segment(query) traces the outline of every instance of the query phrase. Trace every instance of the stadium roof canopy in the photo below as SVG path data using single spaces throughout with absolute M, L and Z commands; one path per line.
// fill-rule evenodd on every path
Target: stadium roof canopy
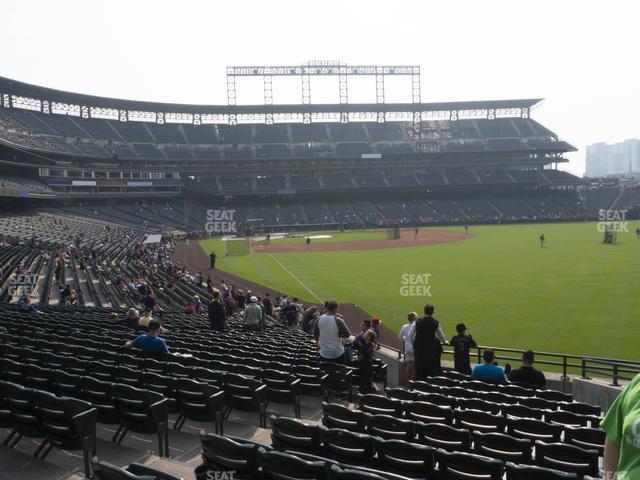
M 454 102 L 406 103 L 331 104 L 259 105 L 202 105 L 153 102 L 110 98 L 64 91 L 26 83 L 0 76 L 0 92 L 3 106 L 10 108 L 13 96 L 24 97 L 52 102 L 98 108 L 196 114 L 236 115 L 257 114 L 320 113 L 383 112 L 453 112 L 493 110 L 526 110 L 526 117 L 530 108 L 541 102 L 542 98 L 528 99 L 493 100 Z

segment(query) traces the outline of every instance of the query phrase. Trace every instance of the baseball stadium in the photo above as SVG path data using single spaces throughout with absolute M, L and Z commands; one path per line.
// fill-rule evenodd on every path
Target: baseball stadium
M 637 315 L 640 310 L 640 188 L 613 178 L 580 178 L 561 169 L 575 147 L 535 119 L 542 98 L 423 102 L 419 65 L 348 65 L 344 63 L 312 62 L 294 65 L 226 67 L 226 105 L 175 104 L 101 97 L 0 77 L 0 427 L 3 432 L 0 478 L 195 479 L 476 479 L 495 480 L 603 478 L 605 433 L 599 422 L 620 391 L 639 372 Z M 435 321 L 443 334 L 436 373 L 421 370 L 416 332 L 414 376 L 403 330 L 410 312 Z M 503 375 L 504 382 L 482 381 L 460 369 L 455 332 L 467 339 L 466 363 L 518 370 L 522 359 L 534 359 L 547 384 L 530 385 Z M 313 104 L 311 87 L 316 76 L 338 79 L 339 104 Z M 273 78 L 294 77 L 301 87 L 299 104 L 273 103 Z M 364 75 L 374 79 L 376 103 L 351 103 L 347 83 Z M 260 81 L 264 102 L 247 106 L 236 101 L 244 77 Z M 398 76 L 409 79 L 408 103 L 385 102 L 385 83 Z M 323 332 L 337 328 L 344 336 L 342 360 L 323 354 Z M 251 311 L 263 316 L 252 325 Z M 144 350 L 160 342 L 159 351 Z

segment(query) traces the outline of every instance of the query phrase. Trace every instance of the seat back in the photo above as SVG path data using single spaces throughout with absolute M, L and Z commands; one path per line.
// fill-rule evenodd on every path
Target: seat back
M 239 474 L 253 478 L 259 467 L 259 456 L 260 450 L 258 446 L 254 444 L 236 442 L 236 441 L 221 435 L 210 433 L 201 433 L 200 438 L 202 449 L 203 460 L 211 470 L 218 471 L 228 471 L 233 470 Z
M 397 400 L 406 401 L 420 401 L 423 394 L 420 392 L 405 389 L 405 388 L 396 387 L 394 388 L 388 388 L 385 390 L 385 394 L 388 398 Z
M 441 406 L 427 402 L 417 401 L 404 403 L 404 414 L 406 418 L 416 421 L 420 421 L 426 423 L 437 423 L 452 424 L 453 418 L 453 410 L 447 406 Z
M 606 432 L 600 428 L 581 427 L 575 428 L 568 427 L 564 429 L 565 435 L 565 442 L 575 445 L 584 449 L 590 449 L 597 450 L 601 456 L 603 455 L 606 436 Z
M 441 480 L 460 480 L 472 478 L 480 480 L 502 480 L 503 463 L 499 460 L 469 453 L 451 452 L 441 449 L 436 450 L 436 458 L 438 465 Z
M 469 451 L 471 446 L 471 435 L 468 430 L 455 428 L 444 424 L 434 423 L 424 423 L 416 422 L 417 441 L 419 443 L 431 446 L 435 448 L 440 448 L 452 451 Z
M 367 421 L 367 432 L 368 434 L 390 440 L 393 439 L 403 440 L 410 442 L 415 438 L 415 427 L 414 422 L 410 420 L 397 418 L 389 415 L 371 415 Z
M 411 443 L 400 440 L 384 440 L 377 437 L 374 441 L 379 465 L 382 470 L 414 478 L 429 478 L 433 475 L 435 463 L 435 458 L 433 449 L 428 446 Z
M 32 389 L 23 387 L 13 383 L 7 382 L 5 385 L 5 397 L 6 403 L 9 409 L 11 421 L 16 431 L 22 435 L 29 437 L 43 437 L 43 432 L 40 422 L 36 406 L 36 392 Z
M 340 428 L 352 431 L 364 433 L 366 426 L 366 420 L 369 415 L 364 412 L 356 410 L 352 410 L 340 404 L 322 402 L 323 417 L 322 422 L 328 428 Z
M 375 449 L 373 439 L 370 435 L 356 433 L 341 429 L 328 429 L 323 432 L 322 436 L 324 455 L 331 459 L 334 459 L 345 464 L 354 465 L 373 466 Z
M 271 416 L 272 433 L 271 437 L 273 447 L 279 450 L 283 450 L 299 451 L 307 453 L 318 454 L 321 452 L 321 429 L 316 425 L 307 425 L 300 421 L 286 417 L 281 417 Z
M 400 416 L 402 413 L 402 401 L 391 399 L 381 395 L 375 394 L 365 394 L 359 398 L 359 409 L 364 412 L 369 413 L 374 415 L 379 414 Z
M 326 480 L 327 472 L 327 467 L 325 462 L 319 461 L 307 461 L 286 453 L 274 451 L 264 451 L 260 453 L 260 462 L 262 469 L 263 478 L 275 480 Z
M 585 475 L 598 476 L 598 461 L 599 455 L 597 450 L 586 450 L 576 446 L 563 443 L 546 443 L 538 441 L 535 444 L 535 456 L 537 465 L 543 467 L 550 468 L 580 475 Z
M 471 430 L 478 430 L 483 432 L 487 432 L 491 431 L 496 432 L 504 432 L 506 423 L 504 415 L 495 415 L 487 412 L 476 410 L 455 410 L 454 415 L 455 423 L 457 427 L 464 428 Z
M 516 438 L 506 434 L 493 432 L 487 433 L 473 432 L 473 449 L 476 454 L 487 456 L 505 461 L 510 461 L 518 463 L 529 463 L 532 455 L 532 445 L 529 440 Z
M 508 461 L 505 466 L 506 474 L 506 480 L 573 480 L 579 477 L 575 474 L 537 466 L 525 465 L 517 465 Z
M 562 426 L 550 424 L 536 419 L 507 417 L 507 433 L 515 437 L 528 439 L 533 441 L 540 440 L 551 442 L 555 442 L 559 441 L 562 433 Z

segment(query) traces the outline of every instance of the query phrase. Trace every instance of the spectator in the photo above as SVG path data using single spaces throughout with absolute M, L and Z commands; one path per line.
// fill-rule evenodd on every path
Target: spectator
M 208 275 L 206 282 L 206 287 L 208 292 L 212 295 L 213 293 L 213 282 L 210 275 L 209 277 Z
M 428 304 L 424 308 L 425 316 L 415 321 L 410 330 L 408 336 L 409 341 L 413 344 L 414 352 L 415 379 L 424 381 L 427 377 L 439 375 L 441 371 L 440 364 L 440 357 L 442 349 L 441 343 L 446 343 L 444 335 L 439 322 L 433 317 L 434 309 L 434 305 Z
M 522 361 L 522 365 L 520 368 L 514 369 L 510 372 L 508 377 L 510 382 L 515 382 L 525 384 L 525 385 L 537 388 L 542 388 L 546 386 L 546 381 L 544 373 L 534 368 L 533 365 L 535 359 L 533 351 L 530 350 L 523 353 Z
M 484 364 L 479 364 L 474 367 L 471 375 L 473 379 L 483 381 L 489 383 L 505 383 L 506 379 L 503 369 L 496 364 L 495 359 L 495 352 L 491 349 L 485 349 L 483 353 Z
M 291 327 L 295 327 L 297 323 L 298 309 L 296 304 L 289 298 L 287 298 L 285 307 L 284 308 L 284 317 L 287 326 Z
M 200 314 L 204 311 L 204 307 L 199 296 L 200 295 L 194 295 L 192 298 L 192 302 L 193 312 L 196 314 Z
M 115 324 L 123 325 L 129 328 L 136 329 L 138 326 L 140 318 L 138 310 L 134 308 L 130 308 L 127 313 L 126 317 L 121 319 L 116 319 Z
M 364 339 L 364 335 L 367 331 L 371 330 L 372 324 L 371 320 L 365 318 L 361 323 L 361 331 L 355 337 L 353 342 L 353 346 L 355 350 L 359 351 L 365 343 Z
M 60 304 L 65 305 L 67 305 L 69 296 L 71 295 L 71 287 L 68 283 L 64 288 L 60 290 Z
M 246 296 L 245 296 L 243 291 L 239 289 L 236 295 L 236 300 L 237 306 L 239 310 L 243 310 L 245 308 L 246 304 Z
M 619 395 L 610 407 L 600 425 L 606 432 L 606 437 L 604 453 L 604 479 L 633 480 L 640 478 L 640 432 L 638 426 L 640 422 L 640 375 L 637 375 Z
M 220 300 L 220 291 L 216 289 L 213 289 L 212 299 L 208 306 L 208 316 L 210 325 L 213 330 L 220 331 L 224 331 L 227 326 L 226 313 L 225 309 Z
M 135 347 L 141 349 L 143 353 L 151 355 L 158 355 L 170 353 L 169 348 L 163 338 L 158 337 L 161 331 L 161 325 L 159 321 L 155 320 L 151 320 L 148 325 L 148 332 L 137 337 L 133 340 L 125 343 L 124 347 L 128 349 Z M 173 353 L 173 355 L 179 355 L 179 353 Z
M 379 318 L 380 317 L 373 317 L 371 320 L 372 329 L 376 336 L 375 341 L 375 349 L 380 349 L 379 342 L 381 335 L 381 322 Z
M 317 306 L 313 305 L 304 310 L 301 323 L 302 329 L 305 333 L 312 333 L 312 325 L 317 313 Z
M 456 326 L 457 335 L 452 338 L 450 342 L 454 350 L 454 369 L 459 372 L 467 375 L 471 375 L 470 354 L 470 349 L 477 347 L 477 345 L 470 335 L 465 335 L 466 327 L 464 323 L 458 323 Z
M 245 329 L 250 330 L 263 330 L 263 313 L 261 307 L 257 304 L 258 300 L 256 296 L 250 297 L 250 303 L 246 307 L 244 311 L 243 320 L 243 325 Z
M 414 379 L 414 354 L 413 345 L 408 337 L 409 332 L 413 324 L 417 318 L 417 313 L 413 312 L 410 312 L 407 317 L 407 322 L 401 329 L 399 335 L 402 344 L 401 347 L 401 355 L 404 354 L 405 362 L 404 361 L 405 378 L 407 382 Z
M 31 298 L 27 295 L 23 295 L 17 303 L 21 311 L 29 313 L 44 314 L 44 312 L 38 310 L 36 305 L 31 303 Z
M 362 334 L 362 342 L 358 352 L 358 359 L 359 377 L 360 381 L 359 390 L 360 394 L 365 394 L 373 392 L 373 367 L 372 356 L 374 348 L 374 344 L 376 336 L 374 331 L 369 329 Z
M 265 294 L 263 298 L 263 306 L 264 304 L 266 310 L 266 314 L 269 316 L 273 316 L 273 304 L 269 296 L 269 292 L 265 293 Z
M 338 308 L 338 303 L 334 300 L 327 301 L 327 312 L 319 317 L 314 329 L 314 336 L 318 344 L 319 350 L 320 361 L 326 361 L 340 363 L 345 363 L 345 357 L 342 339 L 350 336 L 349 330 L 341 316 L 337 314 Z
M 157 304 L 157 300 L 153 293 L 154 292 L 150 289 L 149 288 L 143 298 L 142 303 L 143 303 L 145 312 L 150 313 L 154 312 L 156 308 Z

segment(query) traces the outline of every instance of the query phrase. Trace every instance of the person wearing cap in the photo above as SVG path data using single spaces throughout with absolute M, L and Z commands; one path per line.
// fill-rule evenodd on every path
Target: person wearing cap
M 116 319 L 115 324 L 123 325 L 129 328 L 136 329 L 138 326 L 140 318 L 138 310 L 134 308 L 130 308 L 127 313 L 126 318 Z
M 151 320 L 148 325 L 148 333 L 143 334 L 130 341 L 125 342 L 124 348 L 130 349 L 135 347 L 140 349 L 143 353 L 151 355 L 158 355 L 170 353 L 170 351 L 164 339 L 160 338 L 159 335 L 161 332 L 161 323 L 157 320 Z M 175 356 L 180 354 L 174 353 Z
M 476 348 L 477 344 L 470 335 L 466 335 L 465 333 L 467 329 L 465 323 L 458 323 L 456 326 L 457 335 L 451 339 L 450 344 L 454 350 L 454 370 L 467 375 L 471 375 L 470 352 L 471 348 Z
M 263 330 L 263 317 L 262 310 L 258 304 L 257 305 L 258 300 L 256 296 L 250 296 L 250 302 L 245 308 L 243 316 L 243 327 L 248 330 Z

